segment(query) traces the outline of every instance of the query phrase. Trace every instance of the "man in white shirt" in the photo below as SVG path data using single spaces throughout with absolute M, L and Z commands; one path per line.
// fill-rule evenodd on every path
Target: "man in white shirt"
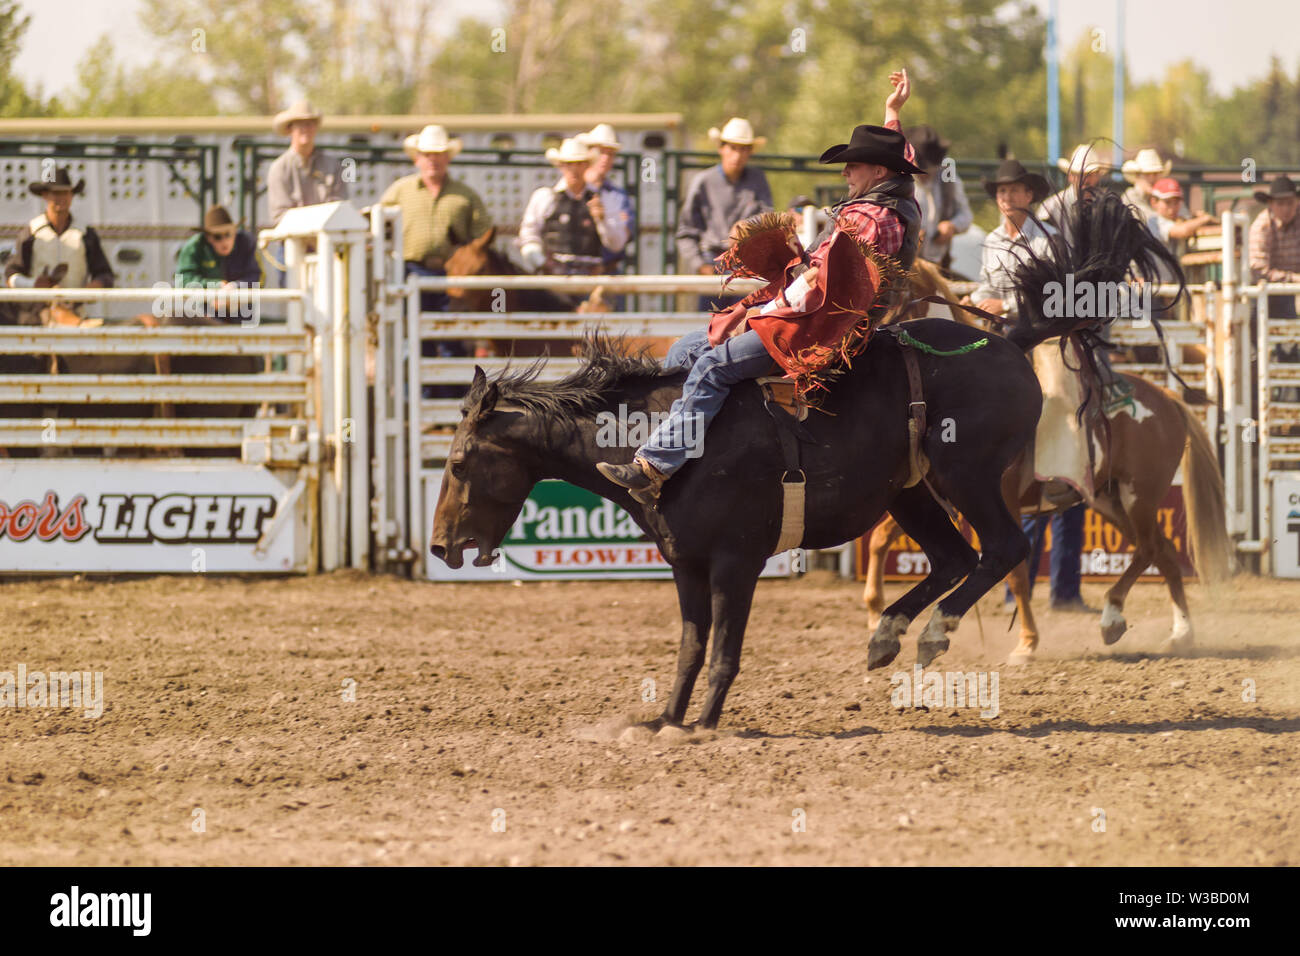
M 606 271 L 604 261 L 606 254 L 621 254 L 629 239 L 629 223 L 618 210 L 606 208 L 598 192 L 584 179 L 590 163 L 590 148 L 578 139 L 564 139 L 559 149 L 547 149 L 546 158 L 561 170 L 562 178 L 555 186 L 538 188 L 530 198 L 519 231 L 519 247 L 524 264 L 530 271 L 555 275 L 599 275 Z
M 1051 256 L 1053 252 L 1049 237 L 1056 234 L 1056 230 L 1034 217 L 1030 209 L 1050 192 L 1050 185 L 1044 177 L 1030 172 L 1016 159 L 1008 159 L 1000 165 L 994 177 L 983 181 L 985 190 L 996 202 L 1003 217 L 999 227 L 987 235 L 984 241 L 979 285 L 969 298 L 976 306 L 992 313 L 1016 317 L 1017 309 L 1014 270 L 1028 255 Z

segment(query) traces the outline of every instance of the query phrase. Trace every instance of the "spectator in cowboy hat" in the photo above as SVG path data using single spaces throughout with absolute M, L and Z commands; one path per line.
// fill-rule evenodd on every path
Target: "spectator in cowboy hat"
M 1147 221 L 1157 213 L 1151 201 L 1152 189 L 1156 180 L 1168 177 L 1172 166 L 1172 160 L 1162 161 L 1159 152 L 1152 148 L 1143 148 L 1133 159 L 1125 161 L 1120 170 L 1130 185 L 1123 195 L 1124 200 L 1135 209 L 1142 220 Z
M 1081 197 L 1083 193 L 1098 187 L 1102 175 L 1110 171 L 1113 167 L 1096 148 L 1085 144 L 1079 144 L 1074 150 L 1069 159 L 1061 158 L 1057 161 L 1058 168 L 1068 176 L 1068 186 L 1043 201 L 1039 211 L 1039 218 L 1061 229 L 1073 206 Z
M 256 260 L 254 239 L 246 231 L 240 230 L 224 206 L 216 205 L 207 210 L 202 227 L 178 251 L 175 281 L 177 287 L 223 288 L 228 289 L 258 287 L 261 281 L 261 272 Z M 241 316 L 234 316 L 231 321 L 239 321 Z
M 600 193 L 586 182 L 586 174 L 590 166 L 592 149 L 578 138 L 564 139 L 559 149 L 546 150 L 547 161 L 561 170 L 561 178 L 556 184 L 536 189 L 528 202 L 519 230 L 518 241 L 523 262 L 531 271 L 554 275 L 597 275 L 605 272 L 604 257 L 606 253 L 621 253 L 628 240 L 627 222 L 604 206 Z
M 1180 212 L 1183 207 L 1183 192 L 1178 182 L 1170 177 L 1157 179 L 1152 185 L 1149 196 L 1153 214 L 1147 218 L 1148 229 L 1171 249 L 1175 255 L 1181 257 L 1185 250 L 1185 240 L 1195 235 L 1200 228 L 1215 222 L 1215 217 L 1203 212 L 1189 218 L 1183 217 Z M 1177 282 L 1177 276 L 1162 262 L 1159 267 L 1161 282 Z
M 455 249 L 485 234 L 493 224 L 484 202 L 473 189 L 449 175 L 450 164 L 462 148 L 461 139 L 449 137 L 442 125 L 429 125 L 404 140 L 403 149 L 415 166 L 416 172 L 394 181 L 381 196 L 380 204 L 400 206 L 402 213 L 402 244 L 406 276 L 445 276 L 445 262 Z M 439 311 L 446 308 L 447 298 L 443 293 L 422 293 L 422 310 Z
M 903 132 L 916 151 L 917 163 L 926 172 L 916 175 L 916 198 L 922 214 L 923 243 L 920 256 L 947 269 L 951 260 L 950 248 L 953 237 L 968 230 L 974 221 L 963 184 L 956 176 L 945 177 L 941 171 L 951 143 L 943 138 L 930 125 L 922 124 Z
M 1037 256 L 1052 256 L 1051 238 L 1057 230 L 1033 216 L 1030 207 L 1044 200 L 1052 188 L 1045 177 L 1028 171 L 1017 159 L 1007 159 L 1000 164 L 994 176 L 981 180 L 985 191 L 997 204 L 1002 216 L 1001 224 L 986 236 L 983 244 L 980 283 L 966 300 L 986 311 L 1015 317 L 1017 309 L 1013 272 L 1026 254 L 1026 246 Z
M 81 180 L 74 185 L 67 167 L 58 167 L 46 178 L 30 183 L 28 191 L 44 201 L 44 211 L 32 219 L 20 230 L 13 250 L 4 268 L 4 284 L 10 288 L 51 287 L 78 288 L 101 288 L 114 286 L 115 277 L 97 234 L 92 227 L 79 228 L 73 225 L 71 206 L 74 196 L 84 193 L 85 181 Z
M 766 142 L 765 137 L 756 136 L 750 121 L 734 116 L 721 129 L 711 128 L 707 134 L 718 150 L 720 162 L 697 175 L 689 187 L 681 209 L 676 237 L 680 268 L 685 272 L 708 275 L 717 275 L 716 259 L 729 247 L 731 230 L 737 222 L 774 209 L 770 187 L 763 172 L 748 165 L 752 152 Z M 702 296 L 699 308 L 706 310 L 711 307 L 712 297 Z M 733 298 L 728 302 L 720 300 L 718 304 L 730 304 L 739 298 Z
M 612 126 L 603 122 L 576 139 L 591 148 L 591 161 L 586 174 L 586 180 L 589 186 L 596 191 L 608 216 L 618 221 L 632 242 L 636 236 L 636 222 L 632 199 L 627 191 L 618 185 L 611 176 L 617 155 L 622 147 Z M 607 271 L 612 271 L 624 259 L 624 248 L 617 251 L 604 250 L 602 254 Z
M 398 179 L 387 188 L 380 200 L 381 205 L 395 205 L 401 208 L 404 269 L 405 276 L 446 276 L 446 261 L 456 249 L 486 234 L 494 226 L 484 202 L 473 189 L 449 175 L 450 164 L 463 146 L 461 139 L 450 137 L 442 125 L 431 124 L 404 139 L 403 148 L 417 172 Z M 472 345 L 457 341 L 425 341 L 421 353 L 427 356 L 464 357 Z M 423 312 L 445 311 L 450 301 L 444 292 L 422 291 L 420 301 Z M 423 397 L 441 398 L 458 397 L 465 389 L 455 386 L 427 386 Z
M 288 209 L 345 199 L 349 194 L 343 177 L 340 161 L 316 150 L 315 141 L 323 115 L 305 100 L 297 102 L 274 117 L 273 126 L 276 135 L 290 137 L 289 148 L 273 161 L 267 172 L 267 188 L 271 225 L 277 224 Z

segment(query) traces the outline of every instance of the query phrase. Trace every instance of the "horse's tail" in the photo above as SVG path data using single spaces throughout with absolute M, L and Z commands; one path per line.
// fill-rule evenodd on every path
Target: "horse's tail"
M 1230 572 L 1231 541 L 1226 529 L 1226 500 L 1224 484 L 1218 468 L 1217 454 L 1204 429 L 1187 405 L 1166 389 L 1165 394 L 1170 398 L 1184 420 L 1188 438 L 1182 460 L 1187 530 L 1193 560 L 1201 580 L 1210 587 L 1228 579 Z
M 1019 264 L 1014 271 L 1019 318 L 1006 337 L 1026 352 L 1049 338 L 1073 335 L 1089 358 L 1101 345 L 1100 338 L 1119 312 L 1127 314 L 1140 308 L 1162 334 L 1154 313 L 1158 311 L 1147 297 L 1137 295 L 1137 280 L 1152 284 L 1159 280 L 1161 264 L 1172 269 L 1184 286 L 1177 260 L 1162 241 L 1153 235 L 1118 194 L 1090 189 L 1073 205 L 1060 232 L 1050 238 L 1051 254 L 1037 255 L 1026 242 L 1018 249 Z

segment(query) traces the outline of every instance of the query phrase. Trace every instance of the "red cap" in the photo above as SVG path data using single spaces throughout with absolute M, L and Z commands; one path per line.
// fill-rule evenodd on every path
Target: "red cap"
M 1154 183 L 1152 189 L 1152 196 L 1159 199 L 1172 198 L 1176 197 L 1182 198 L 1183 194 L 1182 190 L 1178 182 L 1172 178 L 1162 178 Z

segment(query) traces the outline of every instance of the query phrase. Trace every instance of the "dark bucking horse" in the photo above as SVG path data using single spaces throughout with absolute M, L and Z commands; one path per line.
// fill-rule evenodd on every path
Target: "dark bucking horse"
M 476 566 L 486 566 L 509 531 L 533 485 L 544 478 L 562 479 L 622 506 L 659 547 L 673 571 L 683 625 L 675 684 L 664 712 L 653 724 L 682 724 L 712 630 L 713 649 L 699 725 L 714 728 L 739 667 L 742 643 L 758 576 L 781 533 L 783 457 L 780 436 L 754 381 L 735 386 L 708 431 L 701 453 L 665 485 L 657 507 L 646 509 L 596 470 L 614 451 L 597 444 L 600 413 L 665 412 L 679 395 L 686 375 L 591 337 L 580 370 L 555 384 L 538 383 L 536 366 L 488 380 L 480 369 L 463 401 L 461 421 L 453 441 L 433 522 L 430 552 L 454 569 L 462 566 L 466 549 L 477 548 Z M 804 425 L 813 441 L 801 445 L 807 492 L 802 548 L 828 548 L 860 536 L 888 510 L 930 557 L 931 573 L 888 608 L 868 647 L 868 667 L 885 666 L 900 653 L 900 636 L 925 607 L 943 597 L 917 642 L 917 660 L 923 667 L 949 647 L 948 635 L 971 606 L 1028 555 L 1029 543 L 1000 493 L 1003 473 L 1034 435 L 1043 397 L 1025 351 L 1040 342 L 1078 327 L 1076 318 L 1048 318 L 1032 308 L 1011 336 L 1000 338 L 949 320 L 923 319 L 901 324 L 906 336 L 879 330 L 842 373 Z M 914 348 L 931 424 L 920 445 L 929 462 L 928 483 L 964 514 L 977 533 L 984 552 L 975 554 L 924 482 L 908 484 L 913 462 L 908 437 L 910 392 L 904 347 Z M 1123 276 L 1128 260 L 1109 264 Z

